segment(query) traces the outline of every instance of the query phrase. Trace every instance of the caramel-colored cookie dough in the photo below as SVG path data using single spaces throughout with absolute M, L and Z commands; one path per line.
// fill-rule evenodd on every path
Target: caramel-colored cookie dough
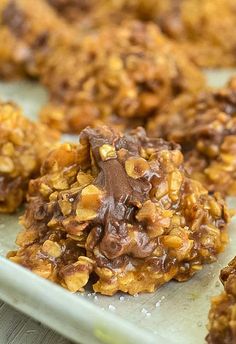
M 173 279 L 185 281 L 202 268 L 204 263 L 210 263 L 216 260 L 219 253 L 223 251 L 227 240 L 227 225 L 229 218 L 228 212 L 224 202 L 218 194 L 210 196 L 207 191 L 199 182 L 189 179 L 186 175 L 182 165 L 183 157 L 178 147 L 161 139 L 149 139 L 141 128 L 122 135 L 106 127 L 94 129 L 88 128 L 81 132 L 79 144 L 65 144 L 51 153 L 45 161 L 41 170 L 41 177 L 31 182 L 26 213 L 20 221 L 25 230 L 18 235 L 17 242 L 19 248 L 17 252 L 12 252 L 8 255 L 11 260 L 28 268 L 39 275 L 58 283 L 73 292 L 82 290 L 90 278 L 94 281 L 93 290 L 106 295 L 112 295 L 119 291 L 134 294 L 142 292 L 152 292 L 163 284 Z
M 79 55 L 73 55 L 64 56 L 64 64 L 52 63 L 55 67 L 43 75 L 42 81 L 52 93 L 51 104 L 46 107 L 41 116 L 43 122 L 56 127 L 60 130 L 70 132 L 78 132 L 87 125 L 97 125 L 101 123 L 112 124 L 117 122 L 126 127 L 136 127 L 135 119 L 141 120 L 142 124 L 167 102 L 184 92 L 196 92 L 205 86 L 203 75 L 176 46 L 171 43 L 162 35 L 154 24 L 144 24 L 140 22 L 129 22 L 123 23 L 122 27 L 110 27 L 100 31 L 99 34 L 85 37 L 81 43 Z
M 185 157 L 186 167 L 192 178 L 194 178 L 202 182 L 209 191 L 219 191 L 227 195 L 236 195 L 236 80 L 234 77 L 226 87 L 215 91 L 203 92 L 196 96 L 184 95 L 172 102 L 162 114 L 158 114 L 155 119 L 150 120 L 148 126 L 148 131 L 151 136 L 163 137 L 181 144 L 183 152 Z
M 65 132 L 79 132 L 88 125 L 96 126 L 101 123 L 117 125 L 121 128 L 134 127 L 138 124 L 144 125 L 147 117 L 151 116 L 167 102 L 184 92 L 196 92 L 205 86 L 203 75 L 199 69 L 184 55 L 178 47 L 162 35 L 155 24 L 149 24 L 133 21 L 127 21 L 119 26 L 111 24 L 97 32 L 78 37 L 77 32 L 58 16 L 46 2 L 27 0 L 9 0 L 2 12 L 4 27 L 8 29 L 21 46 L 23 41 L 27 53 L 23 64 L 30 75 L 38 78 L 48 89 L 51 97 L 51 101 L 42 112 L 41 119 L 47 124 Z M 50 11 L 46 11 L 47 6 Z
M 235 52 L 236 38 L 236 4 L 234 0 L 178 0 L 176 1 L 170 0 L 168 1 L 158 1 L 159 10 L 157 9 L 158 14 L 157 18 L 157 22 L 165 33 L 181 44 L 183 49 L 191 56 L 193 60 L 203 67 L 224 67 L 236 65 Z
M 50 150 L 54 148 L 59 137 L 58 133 L 41 124 L 37 124 L 32 122 L 23 116 L 22 111 L 14 103 L 5 103 L 1 102 L 0 105 L 0 213 L 10 213 L 15 211 L 24 200 L 28 185 L 30 179 L 38 176 L 42 161 Z
M 236 36 L 236 4 L 234 0 L 166 0 L 164 1 L 160 0 L 156 1 L 150 0 L 137 0 L 136 15 L 145 20 L 152 20 L 157 23 L 164 33 L 171 38 L 179 43 L 182 47 L 196 63 L 203 67 L 220 67 L 235 66 L 236 62 L 235 56 Z
M 7 76 L 7 63 L 12 66 L 19 69 L 27 76 L 38 78 L 46 69 L 49 73 L 50 56 L 57 53 L 58 65 L 63 62 L 63 51 L 68 48 L 72 50 L 78 47 L 79 36 L 75 30 L 56 14 L 54 10 L 43 0 L 2 0 L 0 7 L 0 37 L 3 37 L 4 45 L 0 49 L 0 61 L 5 59 L 5 64 L 0 64 L 0 73 Z M 9 76 L 14 77 L 14 72 Z
M 207 342 L 210 344 L 234 344 L 236 341 L 236 256 L 229 264 L 228 266 L 221 271 L 220 278 L 224 286 L 224 292 L 217 296 L 212 299 L 211 308 L 209 314 L 209 323 L 208 325 L 209 333 L 206 338 Z
M 156 23 L 167 36 L 179 43 L 195 62 L 204 67 L 223 67 L 236 65 L 235 53 L 236 39 L 236 5 L 234 0 L 137 0 L 118 0 L 114 1 L 104 0 L 86 0 L 82 1 L 78 0 L 48 0 L 60 14 L 76 25 L 79 30 L 95 28 L 107 25 L 112 22 L 120 23 L 125 18 L 135 18 L 144 21 L 152 21 Z

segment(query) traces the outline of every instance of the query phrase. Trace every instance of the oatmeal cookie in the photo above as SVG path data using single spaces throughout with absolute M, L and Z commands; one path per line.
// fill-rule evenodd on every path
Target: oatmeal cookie
M 235 66 L 236 62 L 235 56 L 236 36 L 236 4 L 234 0 L 170 0 L 165 1 L 156 1 L 156 15 L 154 7 L 151 13 L 155 16 L 154 20 L 158 23 L 164 33 L 181 44 L 183 49 L 191 56 L 193 60 L 203 67 L 220 67 Z
M 226 87 L 215 91 L 203 92 L 196 96 L 184 95 L 173 101 L 162 114 L 157 114 L 156 118 L 149 121 L 148 127 L 148 131 L 151 136 L 163 137 L 181 144 L 185 158 L 186 163 L 186 167 L 191 176 L 200 181 L 211 191 L 219 191 L 227 195 L 236 195 L 236 78 L 233 78 Z
M 218 194 L 210 196 L 207 191 L 199 182 L 189 179 L 186 175 L 182 164 L 183 158 L 178 146 L 159 139 L 149 139 L 143 129 L 139 128 L 123 135 L 107 127 L 100 127 L 96 129 L 87 128 L 81 133 L 79 144 L 65 144 L 51 153 L 45 161 L 41 170 L 41 177 L 30 182 L 27 211 L 20 221 L 25 230 L 18 235 L 17 242 L 19 248 L 17 252 L 11 252 L 8 256 L 11 260 L 28 268 L 39 275 L 58 283 L 73 292 L 81 291 L 91 277 L 94 282 L 93 287 L 94 291 L 107 295 L 112 295 L 119 291 L 134 294 L 142 292 L 152 292 L 161 285 L 173 279 L 184 281 L 203 268 L 203 264 L 215 261 L 227 242 L 227 225 L 229 218 L 228 212 L 224 202 Z
M 209 314 L 209 323 L 208 325 L 209 333 L 206 338 L 207 342 L 210 344 L 234 344 L 236 341 L 236 256 L 229 264 L 228 266 L 221 271 L 220 278 L 224 286 L 224 292 L 217 296 L 212 299 L 211 308 Z
M 42 161 L 46 156 L 50 149 L 54 148 L 59 137 L 58 133 L 41 124 L 37 124 L 32 122 L 23 116 L 21 109 L 12 103 L 0 102 L 0 213 L 10 213 L 15 211 L 25 198 L 28 185 L 30 179 L 38 176 Z
M 203 67 L 218 67 L 235 66 L 236 62 L 235 56 L 236 36 L 236 5 L 234 0 L 145 0 L 118 0 L 114 1 L 106 0 L 48 0 L 60 14 L 76 25 L 79 30 L 99 28 L 113 22 L 119 23 L 125 18 L 133 18 L 144 21 L 153 21 L 160 27 L 164 34 L 179 43 L 182 47 L 196 63 Z
M 57 128 L 62 131 L 73 132 L 78 132 L 87 125 L 97 125 L 101 123 L 112 124 L 119 121 L 124 126 L 135 127 L 136 123 L 132 119 L 141 120 L 140 124 L 144 124 L 147 118 L 151 116 L 167 102 L 184 92 L 196 92 L 206 85 L 202 74 L 177 47 L 168 41 L 160 32 L 154 24 L 144 24 L 140 22 L 127 21 L 120 27 L 113 26 L 102 30 L 97 34 L 85 37 L 81 43 L 80 54 L 71 56 L 70 52 L 68 58 L 64 54 L 64 63 L 60 64 L 52 62 L 52 68 L 42 76 L 42 82 L 47 86 L 51 93 L 51 102 L 42 112 L 42 121 Z
M 52 54 L 57 53 L 57 64 L 62 63 L 64 49 L 78 49 L 78 35 L 74 29 L 63 20 L 63 18 L 59 18 L 53 9 L 43 0 L 4 0 L 0 5 L 0 34 L 6 43 L 0 50 L 0 59 L 8 60 L 16 68 L 20 68 L 27 75 L 31 77 L 39 77 L 46 68 Z M 0 69 L 4 71 L 4 64 Z M 58 54 L 59 50 L 62 54 Z
M 195 92 L 205 86 L 203 74 L 185 55 L 178 47 L 162 35 L 155 24 L 149 24 L 133 21 L 126 21 L 120 26 L 110 24 L 97 32 L 91 33 L 79 38 L 77 32 L 51 10 L 47 12 L 45 8 L 50 6 L 45 2 L 37 0 L 9 0 L 2 13 L 3 23 L 20 44 L 24 43 L 27 53 L 23 64 L 31 76 L 37 76 L 41 82 L 49 91 L 51 98 L 50 104 L 42 111 L 41 117 L 43 122 L 65 132 L 79 132 L 88 125 L 96 126 L 101 123 L 111 124 L 115 123 L 124 128 L 138 124 L 144 124 L 145 120 L 163 106 L 167 102 L 183 92 Z M 139 121 L 133 123 L 134 118 Z

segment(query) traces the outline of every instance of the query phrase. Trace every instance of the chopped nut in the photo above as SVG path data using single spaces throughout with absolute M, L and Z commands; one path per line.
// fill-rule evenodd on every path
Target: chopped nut
M 174 236 L 170 235 L 172 236 L 164 236 L 163 239 L 163 243 L 166 247 L 170 248 L 174 248 L 178 249 L 179 248 L 183 245 L 183 241 L 180 237 Z
M 81 193 L 81 196 L 79 204 L 80 206 L 89 209 L 96 210 L 100 207 L 101 203 L 101 198 L 102 200 L 103 193 L 99 188 L 94 185 L 90 184 L 83 189 Z
M 147 221 L 149 223 L 154 223 L 156 219 L 156 207 L 155 203 L 154 203 L 149 200 L 145 202 L 142 207 L 138 212 L 136 216 L 136 218 L 139 222 L 143 221 Z
M 108 160 L 112 158 L 116 158 L 117 156 L 116 151 L 114 146 L 106 144 L 102 145 L 99 149 L 99 152 L 102 159 L 104 161 Z
M 181 172 L 177 170 L 176 170 L 172 172 L 169 177 L 169 197 L 174 201 L 178 200 L 179 194 L 180 189 L 182 184 L 183 178 Z
M 128 175 L 132 178 L 137 179 L 143 177 L 146 172 L 150 169 L 148 162 L 144 159 L 140 157 L 141 158 L 137 158 L 135 157 L 133 158 L 129 158 L 125 163 L 125 168 Z

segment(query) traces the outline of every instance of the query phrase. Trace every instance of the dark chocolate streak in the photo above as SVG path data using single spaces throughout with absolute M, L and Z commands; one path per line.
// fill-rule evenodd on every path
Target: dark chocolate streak
M 148 257 L 156 247 L 157 241 L 149 238 L 145 230 L 145 225 L 139 223 L 135 218 L 138 209 L 138 205 L 143 204 L 146 200 L 150 199 L 149 193 L 152 188 L 152 178 L 158 175 L 150 170 L 144 177 L 137 179 L 130 178 L 126 173 L 124 165 L 125 161 L 122 161 L 117 157 L 109 160 L 103 161 L 99 154 L 99 148 L 104 144 L 109 144 L 114 146 L 117 152 L 123 148 L 126 152 L 125 160 L 132 156 L 140 157 L 140 147 L 154 147 L 157 151 L 159 145 L 163 146 L 163 140 L 154 140 L 142 141 L 144 137 L 144 131 L 140 129 L 136 138 L 131 135 L 125 135 L 125 137 L 116 137 L 115 134 L 105 137 L 103 132 L 89 128 L 84 130 L 81 138 L 89 141 L 90 147 L 97 165 L 100 171 L 94 183 L 96 185 L 105 191 L 106 195 L 99 213 L 91 227 L 101 228 L 100 233 L 100 241 L 99 248 L 101 253 L 108 259 L 115 259 L 124 255 L 128 254 L 136 258 L 141 258 Z M 137 239 L 132 242 L 129 235 L 130 229 Z

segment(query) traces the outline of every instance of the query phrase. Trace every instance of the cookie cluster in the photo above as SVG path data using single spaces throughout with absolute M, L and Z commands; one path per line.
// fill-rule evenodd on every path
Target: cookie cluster
M 25 230 L 18 235 L 17 242 L 19 250 L 10 254 L 10 259 L 30 269 L 36 273 L 60 284 L 72 291 L 82 290 L 92 276 L 95 278 L 94 291 L 107 295 L 112 295 L 119 291 L 134 294 L 141 292 L 151 292 L 171 279 L 182 281 L 189 279 L 193 274 L 202 269 L 203 264 L 215 261 L 227 242 L 226 228 L 229 217 L 224 201 L 218 194 L 210 196 L 205 188 L 197 182 L 187 177 L 183 167 L 183 157 L 178 146 L 166 142 L 161 139 L 149 139 L 141 128 L 122 135 L 105 126 L 98 129 L 86 129 L 81 133 L 79 144 L 65 144 L 52 152 L 45 161 L 41 170 L 41 176 L 30 183 L 27 211 L 20 221 Z

